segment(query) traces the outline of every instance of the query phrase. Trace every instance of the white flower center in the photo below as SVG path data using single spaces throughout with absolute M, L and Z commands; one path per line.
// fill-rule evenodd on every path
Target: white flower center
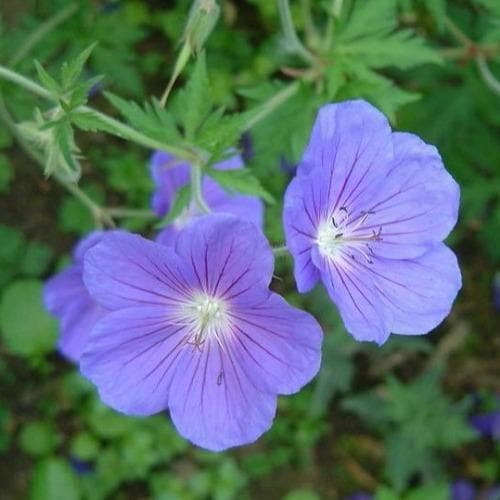
M 225 302 L 220 298 L 211 296 L 202 292 L 194 296 L 191 302 L 187 307 L 186 313 L 191 329 L 191 335 L 188 342 L 201 350 L 202 345 L 209 339 L 214 338 L 222 345 L 222 338 L 223 332 L 227 330 L 228 323 L 227 306 Z
M 364 223 L 373 212 L 360 212 L 358 216 L 354 217 L 350 216 L 349 211 L 344 207 L 340 207 L 334 214 L 320 223 L 317 234 L 316 241 L 320 252 L 323 256 L 333 260 L 343 259 L 346 257 L 356 260 L 356 254 L 360 254 L 371 265 L 374 254 L 372 247 L 373 243 L 382 239 L 381 236 L 382 229 L 380 226 L 377 230 L 369 229 L 363 229 Z

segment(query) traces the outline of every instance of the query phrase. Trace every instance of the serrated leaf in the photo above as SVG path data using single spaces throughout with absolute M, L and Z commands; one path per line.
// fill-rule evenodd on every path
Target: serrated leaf
M 171 207 L 169 211 L 163 218 L 155 227 L 158 228 L 163 228 L 169 225 L 177 219 L 188 206 L 190 202 L 191 196 L 191 185 L 187 184 L 181 188 L 176 192 L 174 200 Z
M 206 67 L 206 61 L 204 52 L 202 52 L 197 59 L 195 65 L 188 81 L 184 88 L 178 91 L 173 102 L 173 106 L 177 120 L 184 128 L 185 137 L 189 140 L 193 139 L 197 130 L 208 116 L 212 108 L 213 104 L 212 93 Z
M 252 174 L 250 170 L 246 168 L 230 170 L 219 170 L 211 168 L 204 172 L 214 179 L 224 188 L 230 192 L 237 192 L 260 197 L 269 203 L 274 205 L 275 201 L 271 194 L 264 189 L 258 179 Z
M 424 40 L 418 37 L 410 30 L 402 30 L 379 39 L 368 37 L 362 38 L 346 43 L 340 43 L 336 48 L 334 53 L 346 58 L 353 57 L 359 62 L 365 63 L 366 67 L 377 69 L 391 66 L 403 69 L 408 69 L 415 66 L 428 63 L 441 64 L 442 60 L 438 52 L 427 46 Z
M 342 22 L 338 36 L 338 39 L 344 42 L 354 40 L 361 37 L 369 37 L 371 38 L 382 37 L 390 33 L 396 26 L 396 0 L 369 0 L 354 2 L 352 10 Z
M 35 60 L 34 62 L 38 77 L 43 86 L 55 96 L 59 95 L 62 91 L 61 87 L 57 81 L 52 77 L 48 73 L 39 62 Z
M 103 131 L 122 138 L 121 129 L 113 127 L 112 123 L 106 120 L 103 120 L 102 115 L 90 109 L 89 110 L 75 111 L 70 114 L 70 120 L 74 125 L 82 130 L 94 132 Z
M 62 85 L 64 89 L 68 89 L 74 86 L 78 80 L 83 70 L 84 66 L 91 54 L 97 44 L 97 41 L 88 47 L 84 50 L 75 58 L 69 62 L 64 62 L 61 67 L 61 77 Z
M 133 127 L 152 138 L 164 142 L 179 142 L 180 136 L 172 116 L 154 101 L 153 104 L 146 103 L 143 108 L 137 103 L 133 101 L 127 101 L 109 92 L 104 92 L 105 96 L 115 108 L 117 108 L 120 112 Z

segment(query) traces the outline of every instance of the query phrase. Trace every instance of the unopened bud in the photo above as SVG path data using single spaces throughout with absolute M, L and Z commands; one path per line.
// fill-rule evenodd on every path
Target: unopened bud
M 218 20 L 220 13 L 220 7 L 215 0 L 195 0 L 191 8 L 183 37 L 192 52 L 199 53 Z

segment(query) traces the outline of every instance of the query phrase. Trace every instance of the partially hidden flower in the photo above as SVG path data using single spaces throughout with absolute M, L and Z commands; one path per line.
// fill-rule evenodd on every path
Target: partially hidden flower
M 166 215 L 171 207 L 176 195 L 182 187 L 190 183 L 190 165 L 165 152 L 155 152 L 152 157 L 150 165 L 152 177 L 155 184 L 155 189 L 151 201 L 152 210 L 160 217 Z M 239 194 L 228 194 L 215 180 L 205 175 L 202 182 L 202 194 L 208 206 L 213 212 L 230 213 L 244 220 L 252 222 L 262 228 L 264 208 L 262 201 L 256 197 Z M 197 206 L 191 203 L 179 217 L 158 234 L 157 241 L 163 244 L 172 245 L 178 233 L 192 218 L 201 214 Z M 244 167 L 240 155 L 235 155 L 215 165 L 214 169 L 225 170 L 238 169 Z
M 93 326 L 105 313 L 105 309 L 98 305 L 89 294 L 83 282 L 83 257 L 86 251 L 101 240 L 107 232 L 103 231 L 94 231 L 79 242 L 73 252 L 73 261 L 68 267 L 51 278 L 45 284 L 43 294 L 44 303 L 47 310 L 59 320 L 60 333 L 58 343 L 58 349 L 65 357 L 74 362 L 78 362 Z
M 500 440 L 500 410 L 499 410 L 488 413 L 475 415 L 471 417 L 471 424 L 474 429 L 478 431 L 481 435 L 486 437 L 490 437 L 496 440 Z
M 94 328 L 81 361 L 81 372 L 96 385 L 102 401 L 117 410 L 130 415 L 149 415 L 169 409 L 172 420 L 180 434 L 199 446 L 212 450 L 219 450 L 252 442 L 270 427 L 275 414 L 277 395 L 295 393 L 317 373 L 320 362 L 321 329 L 312 316 L 292 307 L 278 295 L 269 291 L 274 262 L 272 248 L 256 225 L 227 214 L 215 214 L 196 218 L 179 233 L 173 248 L 130 234 L 115 234 L 90 249 L 85 256 L 84 281 L 94 299 L 111 311 Z
M 347 329 L 356 339 L 384 343 L 392 333 L 411 335 L 426 333 L 435 327 L 448 315 L 461 284 L 461 277 L 456 258 L 452 251 L 442 243 L 456 223 L 459 201 L 459 187 L 444 167 L 437 149 L 409 133 L 393 133 L 384 115 L 365 101 L 356 100 L 325 106 L 319 111 L 310 139 L 294 180 L 290 184 L 285 194 L 284 221 L 287 245 L 294 258 L 294 272 L 299 292 L 308 292 L 320 279 L 337 306 Z

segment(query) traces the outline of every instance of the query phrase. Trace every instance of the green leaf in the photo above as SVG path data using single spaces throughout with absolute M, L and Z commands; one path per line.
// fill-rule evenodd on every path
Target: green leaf
M 190 202 L 191 196 L 191 185 L 187 184 L 178 190 L 176 194 L 172 205 L 169 211 L 165 216 L 155 227 L 160 228 L 167 226 L 177 219 L 188 206 Z
M 338 57 L 353 58 L 358 62 L 362 62 L 368 67 L 377 69 L 391 66 L 402 69 L 408 69 L 415 66 L 428 63 L 442 64 L 442 60 L 437 51 L 426 45 L 426 42 L 422 38 L 416 37 L 411 30 L 401 30 L 381 39 L 375 39 L 368 37 L 355 40 L 345 44 L 341 42 L 335 49 L 335 53 Z
M 68 500 L 79 500 L 81 496 L 76 476 L 67 462 L 57 458 L 49 458 L 38 463 L 34 470 L 31 487 L 30 500 L 53 500 L 57 498 Z
M 20 263 L 19 270 L 21 274 L 30 277 L 39 277 L 45 272 L 49 264 L 53 254 L 52 248 L 44 244 L 35 242 L 28 243 L 28 245 Z
M 84 461 L 90 461 L 96 458 L 99 452 L 100 445 L 98 440 L 91 434 L 87 432 L 81 432 L 72 439 L 70 448 L 72 456 Z
M 213 106 L 212 92 L 207 74 L 206 63 L 204 52 L 203 51 L 197 59 L 193 70 L 186 86 L 177 92 L 173 100 L 172 106 L 178 122 L 181 123 L 184 129 L 185 137 L 189 140 L 193 140 L 197 130 L 208 116 Z
M 69 89 L 73 87 L 77 82 L 83 70 L 84 66 L 91 54 L 97 44 L 97 41 L 88 47 L 84 50 L 75 58 L 69 62 L 65 61 L 61 67 L 61 77 L 62 85 L 64 89 Z
M 53 349 L 57 336 L 57 322 L 46 311 L 42 304 L 42 285 L 39 281 L 31 280 L 21 280 L 13 283 L 5 289 L 0 301 L 0 324 L 2 336 L 6 346 L 12 353 L 27 357 L 43 355 Z
M 354 2 L 353 7 L 347 18 L 343 20 L 337 39 L 342 42 L 351 41 L 361 37 L 368 37 L 373 39 L 382 37 L 390 33 L 396 26 L 396 0 L 369 0 Z
M 117 108 L 126 119 L 131 126 L 152 138 L 164 142 L 179 142 L 181 138 L 171 114 L 165 110 L 154 100 L 152 104 L 146 103 L 143 108 L 137 103 L 133 101 L 127 101 L 109 92 L 104 92 L 105 96 L 115 108 Z M 93 122 L 97 126 L 99 126 L 97 122 Z
M 269 203 L 274 205 L 275 201 L 271 194 L 264 189 L 258 179 L 251 173 L 250 169 L 244 168 L 240 169 L 220 170 L 209 168 L 205 173 L 214 179 L 224 188 L 230 192 L 237 192 L 260 197 Z
M 5 193 L 8 191 L 10 183 L 14 176 L 14 173 L 12 165 L 8 158 L 4 155 L 0 153 L 0 193 Z
M 22 450 L 29 455 L 35 457 L 49 454 L 54 450 L 58 442 L 56 431 L 53 425 L 45 421 L 36 421 L 24 425 L 19 436 L 19 445 Z
M 42 85 L 55 96 L 58 96 L 62 91 L 61 87 L 57 81 L 52 77 L 48 73 L 42 66 L 39 62 L 35 60 L 34 62 L 38 77 Z

